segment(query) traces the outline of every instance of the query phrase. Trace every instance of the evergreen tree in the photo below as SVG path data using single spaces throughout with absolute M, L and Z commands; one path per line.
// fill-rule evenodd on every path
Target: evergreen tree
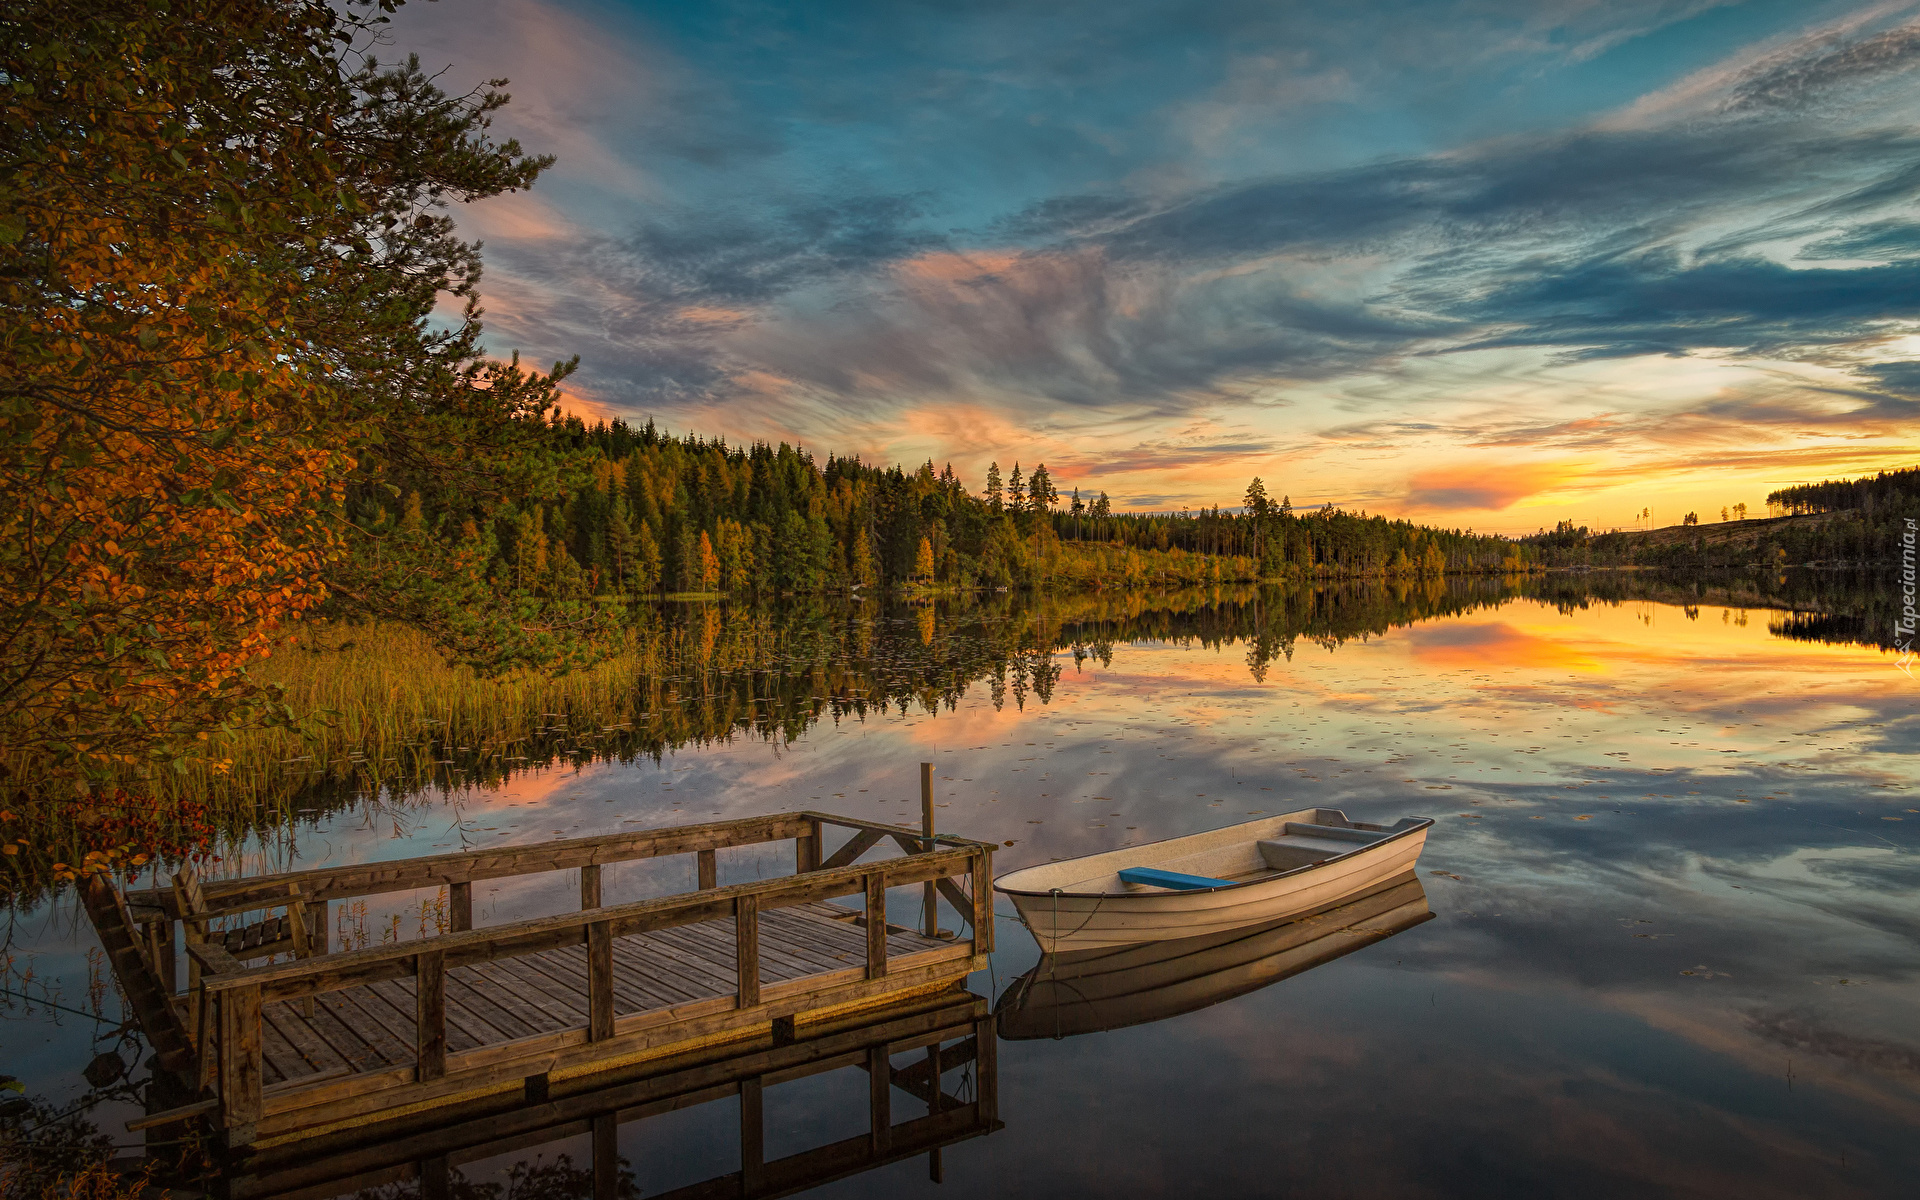
M 851 564 L 852 584 L 857 587 L 872 587 L 876 581 L 870 535 L 864 530 L 857 530 L 854 539 L 854 545 Z
M 1251 480 L 1243 498 L 1245 510 L 1253 523 L 1253 556 L 1257 562 L 1264 562 L 1264 536 L 1269 500 L 1262 480 L 1257 476 Z
M 651 526 L 643 523 L 639 529 L 635 554 L 634 583 L 635 590 L 642 594 L 651 594 L 659 588 L 662 577 L 662 553 Z
M 1048 514 L 1058 499 L 1058 495 L 1045 464 L 1037 465 L 1028 483 L 1028 501 L 1030 510 L 1037 514 Z
M 630 506 L 624 494 L 616 494 L 610 507 L 607 524 L 607 547 L 611 560 L 612 574 L 616 590 L 625 592 L 628 574 L 633 568 L 635 554 L 638 548 L 638 536 L 633 530 L 630 519 Z

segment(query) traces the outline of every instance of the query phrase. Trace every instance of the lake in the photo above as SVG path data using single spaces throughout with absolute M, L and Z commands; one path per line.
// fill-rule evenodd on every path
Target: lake
M 1010 601 L 833 612 L 819 661 L 758 664 L 727 678 L 686 678 L 670 703 L 710 707 L 750 677 L 782 676 L 762 707 L 676 738 L 600 728 L 590 713 L 557 715 L 525 763 L 450 769 L 437 785 L 395 792 L 317 781 L 294 819 L 228 848 L 223 869 L 293 868 L 809 808 L 915 825 L 919 762 L 934 762 L 940 829 L 1000 843 L 996 871 L 1320 805 L 1368 822 L 1436 818 L 1418 873 L 1434 918 L 1241 996 L 1125 1029 L 1002 1041 L 996 1051 L 1000 1130 L 944 1149 L 935 1186 L 924 1156 L 828 1182 L 818 1196 L 980 1195 L 1887 1196 L 1907 1190 L 1920 1159 L 1920 690 L 1890 654 L 1892 582 L 1812 576 L 1703 580 L 1595 575 L 1117 601 L 1051 610 Z M 37 1099 L 62 1108 L 90 1096 L 82 1068 L 116 1043 L 117 1007 L 71 893 L 11 912 L 1 1064 Z M 738 1102 L 725 1099 L 621 1126 L 620 1153 L 641 1196 L 736 1170 Z M 866 1079 L 852 1070 L 770 1087 L 765 1106 L 769 1157 L 865 1129 Z M 583 1134 L 460 1166 L 461 1195 L 570 1195 L 589 1152 Z M 993 968 L 969 981 L 974 994 L 996 1001 L 1040 956 L 1002 898 Z M 554 908 L 555 896 L 475 888 L 480 922 Z M 109 1085 L 88 1118 L 115 1135 L 138 1107 Z M 780 854 L 724 857 L 722 884 L 782 870 Z M 424 918 L 378 907 L 351 919 L 411 937 Z M 918 889 L 900 890 L 894 919 L 917 919 Z M 637 897 L 609 874 L 608 902 Z

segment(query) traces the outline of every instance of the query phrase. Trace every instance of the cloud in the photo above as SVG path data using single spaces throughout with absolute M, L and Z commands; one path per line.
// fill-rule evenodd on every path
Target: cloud
M 1600 123 L 1611 128 L 1644 127 L 1689 120 L 1711 120 L 1731 114 L 1741 118 L 1801 108 L 1834 92 L 1873 83 L 1878 77 L 1900 71 L 1911 59 L 1911 25 L 1890 27 L 1886 22 L 1916 7 L 1911 0 L 1893 0 L 1854 9 L 1823 23 L 1756 40 L 1602 118 Z
M 1413 657 L 1426 666 L 1439 669 L 1466 667 L 1480 670 L 1509 669 L 1598 672 L 1606 670 L 1603 661 L 1569 644 L 1563 639 L 1538 637 L 1505 622 L 1417 626 L 1407 632 Z
M 1731 87 L 1725 107 L 1732 111 L 1766 108 L 1800 107 L 1833 90 L 1904 71 L 1920 62 L 1920 21 L 1849 41 L 1834 34 L 1792 47 L 1757 64 Z
M 1145 443 L 1092 455 L 1061 456 L 1057 462 L 1076 477 L 1091 477 L 1138 472 L 1165 472 L 1200 467 L 1217 470 L 1229 468 L 1233 463 L 1266 457 L 1276 449 L 1275 443 L 1262 439 L 1231 441 L 1161 442 Z
M 684 211 L 649 220 L 611 247 L 655 289 L 678 298 L 762 304 L 811 284 L 851 272 L 880 268 L 943 243 L 940 235 L 915 228 L 923 211 L 915 197 L 899 195 L 855 195 L 835 198 L 818 197 L 773 208 Z
M 1920 1046 L 1864 1038 L 1828 1028 L 1807 1012 L 1778 1011 L 1749 1014 L 1746 1026 L 1760 1039 L 1794 1051 L 1836 1058 L 1877 1073 L 1912 1076 L 1920 1075 Z
M 1894 393 L 1920 398 L 1920 361 L 1899 361 L 1873 364 L 1862 368 L 1862 373 L 1876 380 L 1882 388 Z
M 1529 497 L 1558 486 L 1579 473 L 1566 465 L 1480 463 L 1455 465 L 1419 472 L 1409 478 L 1403 501 L 1409 511 L 1501 510 Z
M 1849 259 L 1882 260 L 1920 257 L 1920 222 L 1901 220 L 1884 220 L 1851 227 L 1842 232 L 1815 241 L 1802 248 L 1799 256 L 1806 259 Z
M 1503 327 L 1503 332 L 1459 345 L 1455 350 L 1521 345 L 1563 348 L 1580 358 L 1683 354 L 1701 348 L 1729 349 L 1751 357 L 1792 357 L 1822 346 L 1851 343 L 1871 335 L 1883 323 L 1920 317 L 1920 261 L 1850 269 L 1793 268 L 1777 262 L 1749 258 L 1687 263 L 1675 247 L 1659 247 L 1632 255 L 1603 255 L 1563 265 L 1549 274 L 1526 273 L 1469 302 L 1468 310 L 1488 326 Z
M 1034 459 L 1147 504 L 1195 504 L 1285 463 L 1291 490 L 1425 512 L 1506 510 L 1542 493 L 1590 490 L 1676 462 L 1691 472 L 1885 457 L 1920 425 L 1903 339 L 1920 326 L 1920 142 L 1910 70 L 1920 39 L 1911 4 L 1881 5 L 1798 30 L 1763 26 L 1730 54 L 1683 28 L 1713 3 L 1489 2 L 1372 14 L 1227 1 L 1204 14 L 1145 0 L 1084 10 L 869 5 L 820 24 L 746 21 L 724 6 L 651 21 L 607 11 L 588 23 L 562 2 L 482 0 L 490 22 L 525 34 L 514 54 L 455 22 L 438 25 L 443 56 L 518 78 L 500 128 L 562 159 L 537 196 L 481 204 L 462 219 L 487 241 L 490 340 L 544 357 L 582 352 L 581 387 L 603 407 L 736 436 L 785 436 L 874 457 Z M 1488 452 L 1579 455 L 1587 482 L 1540 467 L 1481 470 Z M 1711 63 L 1662 88 L 1624 63 Z M 1584 90 L 1592 96 L 1535 117 L 1515 109 Z M 1653 56 L 1622 48 L 1658 34 Z
M 1470 153 L 1385 162 L 1316 177 L 1245 182 L 1151 209 L 1112 197 L 1055 198 L 1005 227 L 1051 242 L 1035 248 L 942 249 L 901 259 L 883 276 L 850 274 L 829 305 L 781 311 L 780 330 L 735 347 L 828 394 L 924 393 L 1178 414 L 1235 401 L 1264 384 L 1322 380 L 1388 369 L 1408 355 L 1523 347 L 1553 350 L 1564 361 L 1722 351 L 1789 358 L 1851 343 L 1916 315 L 1920 265 L 1800 270 L 1761 257 L 1702 257 L 1681 244 L 1696 229 L 1744 210 L 1804 208 L 1807 195 L 1887 184 L 1886 200 L 1910 198 L 1915 189 L 1890 178 L 1888 164 L 1920 152 L 1920 137 L 1891 132 L 1812 139 L 1769 129 L 1707 135 L 1694 131 L 1595 131 L 1499 144 Z

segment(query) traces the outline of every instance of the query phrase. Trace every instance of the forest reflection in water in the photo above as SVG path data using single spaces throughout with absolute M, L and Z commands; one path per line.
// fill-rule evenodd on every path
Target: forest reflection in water
M 903 604 L 813 601 L 773 607 L 689 603 L 667 604 L 651 618 L 657 657 L 586 704 L 564 705 L 539 720 L 492 727 L 459 718 L 423 726 L 416 742 L 389 751 L 292 762 L 261 789 L 311 810 L 367 798 L 496 786 L 520 773 L 603 760 L 630 762 L 742 737 L 784 746 L 815 725 L 879 713 L 950 710 L 974 687 L 984 683 L 995 709 L 1047 703 L 1067 661 L 1111 664 L 1115 647 L 1143 642 L 1240 651 L 1253 682 L 1307 646 L 1327 651 L 1418 623 L 1532 600 L 1566 613 L 1649 601 L 1678 607 L 1694 618 L 1703 606 L 1767 622 L 1771 633 L 1794 640 L 1891 648 L 1896 591 L 1877 577 L 1833 572 L 1710 575 L 1595 571 L 1532 576 L 1464 576 L 1282 588 L 1225 587 L 1168 592 L 1033 598 L 1003 593 Z
M 437 770 L 414 777 L 325 776 L 298 793 L 293 820 L 232 839 L 222 869 L 252 871 L 393 858 L 807 807 L 914 824 L 919 761 L 935 762 L 941 828 L 999 842 L 998 871 L 1318 805 L 1367 821 L 1436 817 L 1418 876 L 1434 918 L 1256 991 L 1140 1023 L 1092 1012 L 1088 1036 L 1003 1041 L 997 1062 L 1001 1130 L 946 1151 L 944 1186 L 1010 1196 L 1141 1194 L 1877 1196 L 1896 1193 L 1920 1163 L 1920 807 L 1916 687 L 1885 650 L 1892 581 L 1825 574 L 1708 578 L 1600 573 L 1310 591 L 732 612 L 687 605 L 666 616 L 685 664 L 634 689 L 621 720 L 599 711 L 555 714 L 507 754 L 436 745 Z M 685 1166 L 667 1186 L 737 1169 L 738 1123 L 725 1102 L 621 1129 L 623 1157 Z M 14 958 L 76 1005 L 88 989 L 87 935 L 45 896 L 15 910 Z M 0 1033 L 34 1094 L 72 1100 L 94 1046 L 79 1020 L 55 1029 L 17 1007 Z M 768 1156 L 860 1133 L 866 1085 L 768 1116 Z M 998 998 L 1041 960 L 1005 904 L 992 969 L 970 982 L 975 995 Z M 824 1186 L 822 1196 L 936 1194 L 920 1162 L 894 1163 Z M 485 923 L 566 902 L 504 891 L 474 898 Z M 744 852 L 721 863 L 722 884 L 791 868 Z M 554 1161 L 549 1148 L 501 1155 L 490 1179 Z M 645 880 L 608 874 L 608 903 L 636 898 Z M 371 929 L 415 918 L 398 908 L 355 917 Z M 127 1112 L 108 1104 L 93 1118 L 113 1129 Z M 567 1150 L 580 1165 L 592 1150 L 584 1133 Z

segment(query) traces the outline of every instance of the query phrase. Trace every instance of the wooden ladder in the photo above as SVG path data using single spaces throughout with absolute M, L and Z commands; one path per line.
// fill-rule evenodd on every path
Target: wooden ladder
M 83 904 L 103 946 L 115 976 L 136 1017 L 158 1056 L 159 1065 L 192 1091 L 198 1088 L 198 1056 L 195 1042 L 172 1003 L 171 988 L 164 985 L 138 939 L 124 899 L 105 871 L 87 874 L 79 888 Z

